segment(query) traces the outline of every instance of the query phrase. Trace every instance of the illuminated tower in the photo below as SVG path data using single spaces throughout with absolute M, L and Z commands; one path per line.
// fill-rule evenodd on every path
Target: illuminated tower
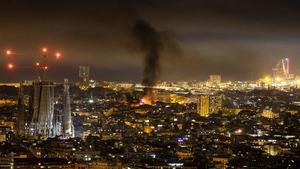
M 59 136 L 63 134 L 62 127 L 63 120 L 62 117 L 62 111 L 54 110 L 53 121 L 53 130 L 52 128 L 53 134 L 51 135 L 55 136 Z
M 276 81 L 287 80 L 292 78 L 292 74 L 290 74 L 290 59 L 288 58 L 282 58 L 276 65 L 272 70 L 273 70 L 273 80 Z
M 89 79 L 90 71 L 90 67 L 88 66 L 79 66 L 79 85 L 82 90 L 84 90 L 88 89 L 89 85 Z
M 201 116 L 207 116 L 209 113 L 209 96 L 207 95 L 201 95 L 198 100 L 198 112 L 200 115 Z
M 197 110 L 200 116 L 208 116 L 209 114 L 218 112 L 222 107 L 222 97 L 218 95 L 200 95 L 198 101 L 198 103 Z
M 72 123 L 71 110 L 71 105 L 70 101 L 69 88 L 68 79 L 64 79 L 64 85 L 63 102 L 63 134 L 65 138 L 74 137 L 74 128 Z
M 47 81 L 35 81 L 33 84 L 34 91 L 33 96 L 33 115 L 30 127 L 30 134 L 31 134 L 36 137 L 41 136 L 45 138 L 50 137 L 54 135 L 53 130 L 53 125 L 54 103 L 54 86 L 53 82 Z
M 18 101 L 18 110 L 17 127 L 17 134 L 21 136 L 24 136 L 25 134 L 25 110 L 24 95 L 24 91 L 23 84 L 21 83 L 19 88 Z

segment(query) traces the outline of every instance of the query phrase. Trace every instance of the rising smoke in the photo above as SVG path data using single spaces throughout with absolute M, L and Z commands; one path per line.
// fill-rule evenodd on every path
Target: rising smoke
M 144 20 L 139 19 L 141 20 L 136 20 L 135 24 L 133 28 L 133 32 L 135 37 L 138 41 L 140 45 L 141 51 L 142 49 L 144 56 L 145 54 L 143 78 L 142 83 L 145 87 L 144 92 L 144 96 L 147 96 L 151 98 L 153 94 L 152 92 L 152 88 L 155 84 L 160 70 L 160 66 L 159 62 L 162 50 L 163 50 L 162 36 L 161 35 L 158 31 Z

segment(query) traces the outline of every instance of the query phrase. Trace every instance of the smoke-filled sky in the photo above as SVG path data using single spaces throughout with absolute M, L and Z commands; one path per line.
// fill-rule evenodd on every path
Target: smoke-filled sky
M 92 78 L 98 80 L 122 80 L 142 81 L 144 68 L 144 56 L 137 49 L 137 43 L 132 35 L 132 29 L 136 20 L 141 19 L 145 21 L 158 31 L 168 35 L 172 42 L 165 47 L 160 58 L 160 73 L 158 79 L 163 80 L 206 80 L 209 74 L 221 74 L 224 80 L 252 80 L 267 74 L 271 74 L 271 69 L 281 57 L 291 57 L 291 73 L 300 74 L 300 56 L 300 5 L 300 1 L 264 0 L 141 0 L 43 0 L 0 0 L 0 48 L 3 52 L 7 48 L 14 49 L 15 55 L 11 58 L 5 58 L 2 51 L 0 59 L 1 66 L 0 81 L 17 81 L 34 78 L 34 70 L 30 68 L 38 57 L 41 46 L 47 46 L 52 51 L 60 50 L 63 54 L 61 61 L 49 60 L 49 78 L 55 80 L 66 78 L 77 80 L 79 65 L 90 65 Z M 15 71 L 9 71 L 5 69 L 6 62 L 13 62 L 17 65 Z

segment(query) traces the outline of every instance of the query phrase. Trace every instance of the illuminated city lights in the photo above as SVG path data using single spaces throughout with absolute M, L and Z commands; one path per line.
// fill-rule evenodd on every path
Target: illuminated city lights
M 65 1 L 43 3 L 32 1 L 0 1 L 0 17 L 3 21 L 0 27 L 0 60 L 2 67 L 0 77 L 0 168 L 21 169 L 51 168 L 132 169 L 140 168 L 151 169 L 239 169 L 243 168 L 259 169 L 300 169 L 300 71 L 297 67 L 300 63 L 298 38 L 300 9 L 298 3 L 287 1 L 274 2 L 256 1 L 178 1 L 158 1 L 147 3 L 140 1 L 125 2 L 121 1 Z
M 271 78 L 268 76 L 267 75 L 264 79 L 265 82 L 271 82 Z
M 241 129 L 237 129 L 235 132 L 235 134 L 240 134 L 244 131 Z
M 279 82 L 283 79 L 279 77 L 278 77 L 277 76 L 275 80 L 278 82 Z

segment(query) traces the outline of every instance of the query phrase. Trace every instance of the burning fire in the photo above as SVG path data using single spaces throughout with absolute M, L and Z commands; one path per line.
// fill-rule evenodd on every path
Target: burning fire
M 143 104 L 152 105 L 154 104 L 153 98 L 151 96 L 147 96 L 147 95 L 143 97 L 140 101 L 140 105 L 145 105 Z
M 131 104 L 131 107 L 138 107 L 142 105 L 153 105 L 154 103 L 154 101 L 152 97 L 147 95 L 146 95 L 142 97 L 138 103 L 135 103 Z

